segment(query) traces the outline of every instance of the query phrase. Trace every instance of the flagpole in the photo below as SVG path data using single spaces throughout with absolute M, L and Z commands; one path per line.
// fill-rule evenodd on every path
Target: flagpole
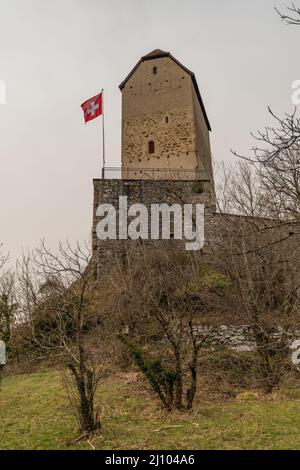
M 102 135 L 103 133 L 102 140 L 103 144 L 102 155 L 103 160 L 102 173 L 102 179 L 106 178 L 105 177 L 105 135 L 104 116 L 104 91 L 103 89 L 101 90 L 102 96 Z

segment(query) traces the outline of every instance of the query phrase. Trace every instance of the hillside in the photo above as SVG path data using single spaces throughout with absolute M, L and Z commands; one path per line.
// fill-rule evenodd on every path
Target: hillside
M 159 409 L 159 404 L 149 398 L 140 386 L 135 373 L 121 374 L 113 378 L 106 379 L 99 389 L 98 402 L 102 406 L 103 422 L 103 432 L 89 443 L 85 441 L 76 442 L 76 424 L 61 383 L 61 378 L 58 372 L 42 369 L 36 373 L 10 376 L 4 379 L 0 396 L 0 449 L 7 449 L 102 449 L 274 449 L 300 449 L 300 391 L 287 392 L 280 397 L 267 400 L 258 399 L 246 400 L 237 399 L 221 403 L 217 401 L 196 403 L 194 413 L 174 414 L 166 417 Z

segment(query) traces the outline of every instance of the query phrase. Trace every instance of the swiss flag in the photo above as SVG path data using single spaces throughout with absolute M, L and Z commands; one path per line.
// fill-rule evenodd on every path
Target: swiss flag
M 102 114 L 102 91 L 101 93 L 92 98 L 84 102 L 81 106 L 82 110 L 83 108 L 85 123 L 86 123 L 94 119 L 100 115 Z

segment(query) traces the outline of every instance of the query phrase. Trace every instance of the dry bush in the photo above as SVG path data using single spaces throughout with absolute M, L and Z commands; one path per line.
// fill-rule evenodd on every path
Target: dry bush
M 91 349 L 87 340 L 87 333 L 97 326 L 98 318 L 92 299 L 94 285 L 93 268 L 89 248 L 78 245 L 73 248 L 67 243 L 64 247 L 61 243 L 57 252 L 51 252 L 43 242 L 40 248 L 35 250 L 31 256 L 25 257 L 18 267 L 19 293 L 24 316 L 23 326 L 29 335 L 25 340 L 29 350 L 49 356 L 60 356 L 68 370 L 69 375 L 64 378 L 70 400 L 76 415 L 81 431 L 86 434 L 95 433 L 101 426 L 99 412 L 94 400 L 95 395 L 102 373 L 101 359 L 95 349 Z
M 140 254 L 135 253 L 134 261 L 130 262 L 128 267 L 110 280 L 115 299 L 114 327 L 139 368 L 145 375 L 153 390 L 167 409 L 191 409 L 197 389 L 198 371 L 198 359 L 200 351 L 210 335 L 203 337 L 197 333 L 197 325 L 213 325 L 218 323 L 220 315 L 225 306 L 225 292 L 228 286 L 226 278 L 202 261 L 201 255 L 180 251 L 169 243 L 164 245 L 158 244 L 150 249 L 141 246 Z
M 231 293 L 236 300 L 234 309 L 236 322 L 251 327 L 251 339 L 256 343 L 259 361 L 260 379 L 265 392 L 269 393 L 278 386 L 290 362 L 290 356 L 289 345 L 300 327 L 299 317 L 300 297 L 300 274 L 299 267 L 300 259 L 298 237 L 290 238 L 289 225 L 277 227 L 274 221 L 254 218 L 241 218 L 223 221 L 218 242 L 215 246 L 215 263 L 231 280 Z

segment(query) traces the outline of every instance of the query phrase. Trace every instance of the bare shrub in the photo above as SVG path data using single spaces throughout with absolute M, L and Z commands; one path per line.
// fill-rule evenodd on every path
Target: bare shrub
M 298 238 L 291 239 L 289 235 L 289 226 L 283 226 L 276 227 L 271 220 L 244 217 L 223 220 L 219 241 L 215 247 L 215 262 L 220 268 L 231 280 L 232 294 L 236 300 L 234 309 L 237 323 L 248 325 L 251 329 L 252 338 L 256 343 L 260 369 L 261 383 L 266 393 L 270 393 L 274 388 L 278 386 L 286 369 L 291 364 L 289 354 L 289 344 L 299 329 L 300 274 L 299 267 L 300 258 Z
M 92 300 L 93 288 L 93 267 L 89 249 L 78 244 L 74 249 L 67 242 L 66 246 L 60 245 L 57 253 L 50 251 L 43 242 L 40 248 L 35 250 L 31 256 L 24 257 L 23 261 L 18 268 L 18 276 L 24 312 L 31 331 L 31 342 L 41 350 L 51 354 L 60 354 L 63 358 L 70 375 L 64 381 L 80 427 L 80 431 L 88 435 L 98 430 L 101 426 L 99 411 L 95 403 L 95 394 L 103 372 L 97 354 L 89 348 L 87 341 L 86 334 L 95 324 L 97 317 Z
M 227 286 L 226 278 L 201 261 L 201 256 L 184 252 L 172 247 L 172 244 L 160 245 L 149 250 L 142 247 L 140 253 L 124 272 L 112 280 L 117 298 L 116 310 L 118 314 L 119 325 L 124 325 L 120 336 L 137 365 L 147 379 L 153 390 L 167 410 L 191 409 L 193 404 L 197 388 L 199 354 L 209 335 L 202 337 L 198 334 L 197 326 L 207 324 L 213 325 L 216 320 Z

